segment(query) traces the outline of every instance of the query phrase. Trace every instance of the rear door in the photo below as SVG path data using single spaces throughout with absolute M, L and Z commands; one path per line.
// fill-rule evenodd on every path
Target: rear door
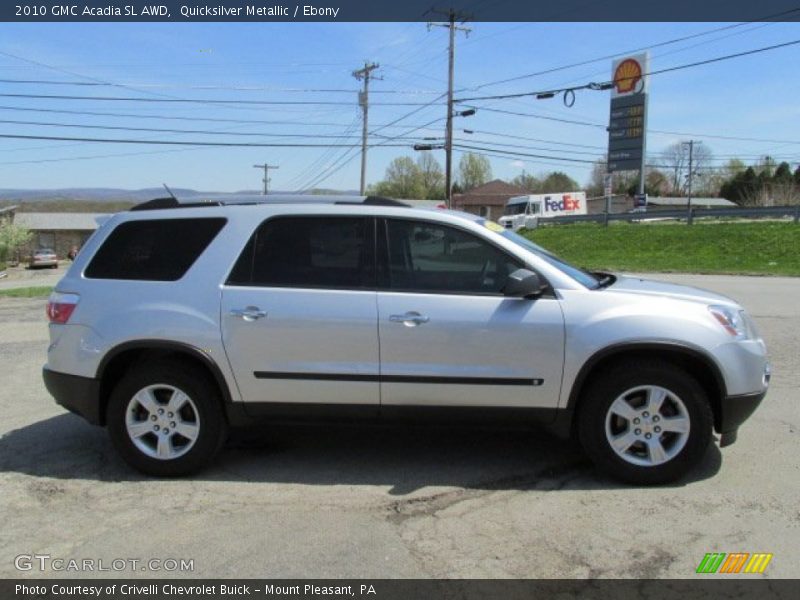
M 508 275 L 524 265 L 519 260 L 472 232 L 448 225 L 420 220 L 386 219 L 380 226 L 378 307 L 381 354 L 381 405 L 473 407 L 557 408 L 563 366 L 564 330 L 562 311 L 556 297 L 542 297 L 532 300 L 506 297 L 501 293 Z
M 221 314 L 223 342 L 242 397 L 252 408 L 268 409 L 287 404 L 359 405 L 377 407 L 379 400 L 379 372 L 374 244 L 374 219 L 355 216 L 294 216 L 270 218 L 259 227 L 243 251 L 222 291 Z

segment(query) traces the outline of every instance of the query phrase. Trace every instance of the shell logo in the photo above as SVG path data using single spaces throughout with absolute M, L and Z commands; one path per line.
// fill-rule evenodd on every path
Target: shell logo
M 614 74 L 613 80 L 617 94 L 625 94 L 634 92 L 637 86 L 642 79 L 643 74 L 641 66 L 639 62 L 631 58 L 622 61 L 617 67 Z

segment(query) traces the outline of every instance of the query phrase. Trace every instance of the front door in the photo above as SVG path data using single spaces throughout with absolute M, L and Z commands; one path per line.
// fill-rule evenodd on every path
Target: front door
M 377 409 L 379 401 L 379 368 L 374 259 L 374 219 L 361 217 L 315 216 L 269 218 L 258 228 L 243 252 L 222 292 L 221 315 L 223 343 L 241 395 L 250 408 L 271 409 L 263 404 L 288 404 L 370 405 Z
M 509 273 L 523 266 L 519 260 L 471 232 L 439 223 L 402 219 L 387 219 L 379 229 L 383 236 L 379 279 L 383 290 L 378 293 L 378 313 L 381 350 L 381 405 L 476 407 L 557 408 L 562 374 L 564 342 L 563 316 L 557 299 L 550 297 L 527 299 L 504 297 L 502 290 Z

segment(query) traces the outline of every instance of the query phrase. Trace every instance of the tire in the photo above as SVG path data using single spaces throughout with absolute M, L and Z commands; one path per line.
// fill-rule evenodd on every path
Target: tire
M 162 476 L 181 476 L 196 472 L 208 464 L 222 447 L 227 436 L 227 425 L 217 387 L 204 371 L 180 361 L 168 360 L 137 365 L 126 374 L 112 391 L 106 413 L 108 430 L 112 443 L 122 458 L 135 469 L 147 475 Z
M 711 442 L 713 418 L 707 395 L 697 381 L 684 370 L 668 362 L 653 360 L 638 360 L 616 365 L 607 372 L 592 379 L 584 390 L 578 414 L 578 435 L 583 448 L 599 469 L 613 477 L 628 483 L 650 485 L 667 483 L 681 478 L 699 463 Z

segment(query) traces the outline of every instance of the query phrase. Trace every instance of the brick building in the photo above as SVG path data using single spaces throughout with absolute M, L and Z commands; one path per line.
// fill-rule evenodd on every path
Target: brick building
M 105 213 L 29 213 L 17 212 L 13 218 L 13 222 L 30 230 L 33 235 L 27 247 L 20 250 L 20 256 L 23 257 L 38 248 L 52 248 L 60 259 L 64 258 L 73 246 L 80 248 L 101 223 L 112 215 Z
M 523 188 L 497 179 L 460 194 L 453 194 L 453 208 L 488 218 L 495 221 L 503 215 L 507 201 L 512 197 L 530 194 Z

